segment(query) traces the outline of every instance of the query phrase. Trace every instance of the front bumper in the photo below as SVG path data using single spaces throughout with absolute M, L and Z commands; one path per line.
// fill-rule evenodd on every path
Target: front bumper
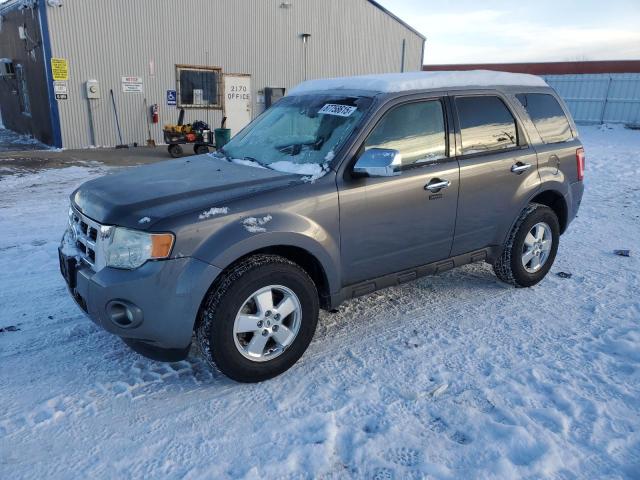
M 69 272 L 62 269 L 70 291 L 76 302 L 92 321 L 109 332 L 121 337 L 131 348 L 148 357 L 157 360 L 175 361 L 186 356 L 190 345 L 194 325 L 201 302 L 209 288 L 221 270 L 209 264 L 193 258 L 180 258 L 161 261 L 150 261 L 136 270 L 123 270 L 106 267 L 96 273 L 84 264 Z M 112 308 L 114 303 L 132 306 L 137 313 L 135 321 L 125 326 L 118 324 L 114 319 Z M 61 266 L 69 259 L 60 253 Z

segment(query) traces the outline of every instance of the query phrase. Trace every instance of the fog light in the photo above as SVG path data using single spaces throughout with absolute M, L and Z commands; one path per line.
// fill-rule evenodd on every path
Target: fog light
M 113 300 L 106 305 L 106 312 L 107 316 L 111 322 L 121 328 L 134 328 L 139 326 L 143 321 L 143 313 L 141 309 L 132 303 L 122 300 Z

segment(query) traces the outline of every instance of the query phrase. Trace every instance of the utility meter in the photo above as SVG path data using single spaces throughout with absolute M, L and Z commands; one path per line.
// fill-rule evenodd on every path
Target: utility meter
M 99 84 L 97 80 L 87 80 L 86 83 L 86 90 L 87 98 L 90 99 L 99 99 L 100 97 L 100 89 Z

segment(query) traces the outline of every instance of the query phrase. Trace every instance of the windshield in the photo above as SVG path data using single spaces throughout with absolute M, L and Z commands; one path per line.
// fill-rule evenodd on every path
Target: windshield
M 224 146 L 223 153 L 230 159 L 250 160 L 277 170 L 292 171 L 304 171 L 305 166 L 317 168 L 330 162 L 334 157 L 337 150 L 356 127 L 371 104 L 371 98 L 339 95 L 303 95 L 284 97 Z

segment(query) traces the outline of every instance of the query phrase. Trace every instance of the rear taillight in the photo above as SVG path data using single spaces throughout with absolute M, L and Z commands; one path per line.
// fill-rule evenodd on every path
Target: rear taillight
M 585 165 L 585 155 L 583 147 L 576 150 L 576 153 L 577 176 L 579 181 L 582 181 L 584 177 Z

